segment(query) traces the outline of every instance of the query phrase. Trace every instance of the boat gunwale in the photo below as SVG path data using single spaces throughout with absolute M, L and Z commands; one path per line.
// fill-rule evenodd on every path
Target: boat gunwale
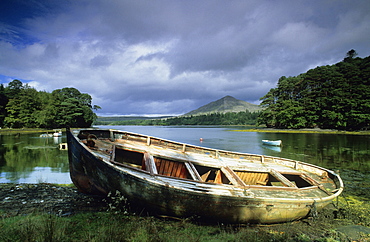
M 153 136 L 145 135 L 133 132 L 119 130 L 113 129 L 106 129 L 104 130 L 109 130 L 110 132 L 125 133 L 132 134 L 137 136 L 149 138 L 153 138 L 159 140 L 165 141 L 180 145 L 186 145 L 187 147 L 191 147 L 198 148 L 204 150 L 208 150 L 216 152 L 221 152 L 227 154 L 246 155 L 259 157 L 264 158 L 278 159 L 279 160 L 291 162 L 296 163 L 310 167 L 316 168 L 316 169 L 325 171 L 329 173 L 338 178 L 339 178 L 340 183 L 340 187 L 343 187 L 344 185 L 342 180 L 338 174 L 331 170 L 320 166 L 309 163 L 304 162 L 302 161 L 285 158 L 272 156 L 255 154 L 250 153 L 246 153 L 234 151 L 230 151 L 219 149 L 204 147 L 191 144 L 164 139 Z M 96 129 L 94 130 L 98 130 L 100 129 Z
M 192 147 L 204 150 L 208 150 L 216 152 L 217 151 L 227 154 L 246 155 L 254 156 L 259 157 L 271 158 L 276 159 L 276 158 L 280 160 L 294 162 L 298 162 L 298 163 L 316 168 L 327 171 L 333 174 L 333 175 L 337 175 L 335 172 L 326 168 L 318 166 L 313 164 L 300 161 L 291 159 L 273 156 L 255 154 L 251 153 L 247 153 L 234 151 L 231 151 L 219 149 L 206 147 L 190 144 L 183 142 L 174 141 L 162 138 L 157 137 L 155 136 L 145 135 L 133 132 L 119 130 L 113 129 L 104 129 L 111 131 L 119 133 L 126 133 L 131 134 L 142 137 L 151 138 L 176 144 L 181 145 L 186 145 L 186 147 Z M 98 129 L 93 129 L 96 130 L 100 130 Z M 164 147 L 158 146 L 162 148 Z

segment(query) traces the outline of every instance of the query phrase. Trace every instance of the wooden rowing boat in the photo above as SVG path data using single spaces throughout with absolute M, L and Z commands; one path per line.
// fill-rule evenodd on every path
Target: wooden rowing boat
M 198 218 L 211 222 L 240 223 L 275 223 L 295 220 L 306 217 L 309 213 L 320 209 L 332 202 L 343 191 L 343 183 L 339 175 L 329 170 L 314 165 L 293 160 L 268 156 L 242 153 L 206 148 L 124 131 L 112 130 L 87 129 L 76 132 L 67 131 L 67 137 L 71 179 L 80 191 L 84 193 L 106 195 L 110 192 L 118 191 L 126 197 L 131 204 L 138 205 L 160 215 Z
M 264 145 L 275 146 L 280 146 L 282 145 L 282 141 L 280 140 L 262 140 L 262 142 Z

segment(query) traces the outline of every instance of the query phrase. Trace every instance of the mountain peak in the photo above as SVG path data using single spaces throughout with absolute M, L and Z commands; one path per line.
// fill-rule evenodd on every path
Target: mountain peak
M 239 100 L 229 95 L 226 96 L 218 100 L 234 101 L 238 101 Z
M 240 112 L 245 111 L 247 110 L 251 112 L 255 112 L 261 110 L 261 108 L 257 105 L 253 104 L 240 100 L 237 99 L 231 96 L 227 95 L 227 96 L 215 101 L 205 105 L 197 109 L 187 113 L 183 115 L 185 116 L 194 115 L 200 115 L 214 113 Z

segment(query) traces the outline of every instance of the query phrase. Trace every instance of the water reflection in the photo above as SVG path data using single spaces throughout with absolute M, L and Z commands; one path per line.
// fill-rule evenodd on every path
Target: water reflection
M 276 152 L 281 152 L 282 151 L 282 147 L 278 146 L 273 146 L 265 145 L 263 144 L 262 146 L 264 149 L 268 149 L 273 151 Z
M 279 156 L 311 163 L 332 169 L 344 169 L 342 168 L 366 171 L 370 170 L 370 136 L 336 134 L 327 134 L 313 133 L 309 134 L 279 133 L 258 133 L 260 139 L 279 139 L 283 140 L 283 146 Z M 270 155 L 277 155 L 272 153 L 266 152 Z
M 5 183 L 9 182 L 14 183 L 37 183 L 41 182 L 62 183 L 71 183 L 69 176 L 68 157 L 66 151 L 60 151 L 57 146 L 64 141 L 65 143 L 64 137 L 40 137 L 40 135 L 36 133 L 37 134 L 22 134 L 18 136 L 8 135 L 0 135 L 0 183 Z

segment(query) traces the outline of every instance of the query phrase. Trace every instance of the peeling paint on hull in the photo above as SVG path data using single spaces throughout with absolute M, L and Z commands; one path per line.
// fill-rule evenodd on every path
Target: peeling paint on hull
M 127 132 L 114 130 L 84 130 L 77 134 L 67 131 L 68 148 L 71 178 L 78 189 L 83 193 L 106 195 L 110 192 L 120 191 L 129 200 L 131 204 L 135 204 L 161 215 L 180 217 L 186 218 L 191 217 L 213 222 L 236 223 L 275 223 L 296 220 L 307 216 L 312 209 L 320 209 L 327 205 L 343 191 L 343 183 L 339 176 L 330 170 L 305 163 L 274 157 L 246 154 L 205 148 Z

